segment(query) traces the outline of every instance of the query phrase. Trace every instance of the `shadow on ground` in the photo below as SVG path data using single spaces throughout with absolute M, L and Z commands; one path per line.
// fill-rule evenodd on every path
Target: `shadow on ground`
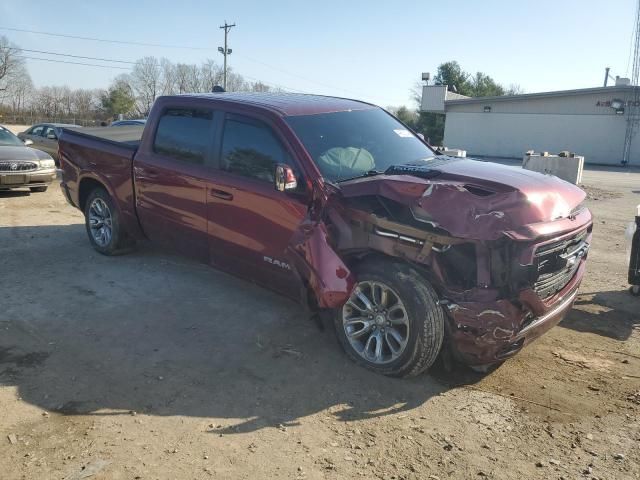
M 574 303 L 574 308 L 560 325 L 580 332 L 588 332 L 619 340 L 626 340 L 631 336 L 634 330 L 640 327 L 640 298 L 632 296 L 626 289 L 622 291 L 604 291 L 593 294 L 580 294 Z
M 227 420 L 225 428 L 211 432 L 244 432 L 277 425 L 295 425 L 301 418 L 323 410 L 343 421 L 377 417 L 418 407 L 448 388 L 426 375 L 408 380 L 388 379 L 355 366 L 339 349 L 332 330 L 320 331 L 295 303 L 203 265 L 146 249 L 121 257 L 104 257 L 91 250 L 82 225 L 0 228 L 1 269 L 13 273 L 0 277 L 3 313 L 0 317 L 0 384 L 16 386 L 21 399 L 41 408 L 66 414 L 125 415 L 132 411 L 161 416 L 179 415 Z M 480 376 L 471 376 L 463 381 L 477 381 Z
M 28 189 L 22 189 L 20 190 L 0 190 L 0 199 L 4 198 L 8 198 L 21 197 L 28 196 L 32 194 Z

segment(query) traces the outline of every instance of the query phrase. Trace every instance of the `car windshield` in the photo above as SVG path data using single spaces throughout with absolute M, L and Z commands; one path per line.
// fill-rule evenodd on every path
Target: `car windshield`
M 434 152 L 412 132 L 384 110 L 377 108 L 346 111 L 321 114 L 285 117 L 287 122 L 302 142 L 325 178 L 333 182 L 337 182 L 369 174 L 383 172 L 391 166 L 411 163 L 434 156 Z
M 0 146 L 22 146 L 24 145 L 20 139 L 8 130 L 4 128 L 0 127 Z

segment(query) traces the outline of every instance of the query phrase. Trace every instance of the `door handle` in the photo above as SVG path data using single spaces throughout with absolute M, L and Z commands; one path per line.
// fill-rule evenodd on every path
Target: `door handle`
M 215 189 L 211 189 L 210 191 L 210 195 L 214 197 L 229 201 L 233 200 L 233 196 L 231 193 L 221 190 Z

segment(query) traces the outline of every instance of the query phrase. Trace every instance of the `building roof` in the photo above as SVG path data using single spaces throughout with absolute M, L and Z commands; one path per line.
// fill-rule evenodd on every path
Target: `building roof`
M 186 94 L 186 96 L 197 97 L 241 104 L 248 104 L 268 109 L 284 116 L 308 115 L 343 111 L 375 108 L 375 105 L 352 99 L 317 95 L 294 93 L 248 92 L 225 92 L 223 93 L 208 93 Z
M 557 91 L 532 93 L 513 95 L 483 97 L 470 97 L 462 99 L 446 99 L 445 102 L 448 105 L 457 105 L 462 104 L 513 101 L 562 96 L 569 96 L 590 94 L 599 93 L 607 93 L 618 92 L 622 94 L 633 92 L 634 86 L 614 86 L 590 88 Z

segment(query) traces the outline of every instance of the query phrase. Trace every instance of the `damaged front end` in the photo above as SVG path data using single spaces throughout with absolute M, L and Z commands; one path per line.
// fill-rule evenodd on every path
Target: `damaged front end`
M 297 272 L 311 292 L 316 308 L 339 308 L 348 299 L 356 281 L 349 269 L 354 263 L 376 255 L 396 258 L 410 263 L 437 292 L 448 319 L 447 336 L 450 348 L 460 360 L 471 365 L 486 365 L 508 358 L 560 321 L 571 307 L 583 275 L 591 237 L 592 221 L 590 212 L 581 206 L 585 194 L 578 188 L 553 177 L 483 162 L 441 159 L 428 169 L 411 167 L 392 169 L 384 175 L 347 181 L 326 195 L 321 205 L 300 228 L 291 246 Z

